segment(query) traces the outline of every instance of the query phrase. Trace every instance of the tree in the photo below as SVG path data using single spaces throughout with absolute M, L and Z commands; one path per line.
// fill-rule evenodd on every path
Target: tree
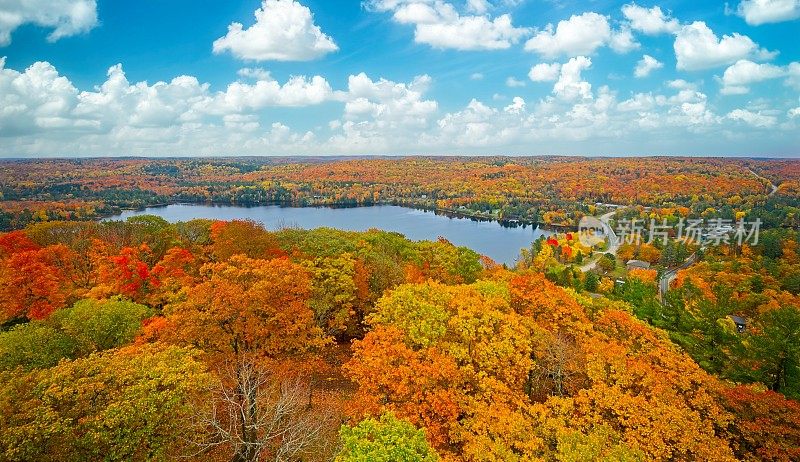
M 754 327 L 758 334 L 751 338 L 752 346 L 752 353 L 758 365 L 758 372 L 763 382 L 772 390 L 781 392 L 791 397 L 800 398 L 800 311 L 797 307 L 787 306 L 763 313 Z
M 607 253 L 602 254 L 597 263 L 598 266 L 605 271 L 613 271 L 616 267 L 617 263 L 616 258 L 613 254 Z
M 303 460 L 312 455 L 322 458 L 323 454 L 332 452 L 329 444 L 335 427 L 333 414 L 322 407 L 312 402 L 311 388 L 308 382 L 299 378 L 282 379 L 269 372 L 254 356 L 242 356 L 225 365 L 212 394 L 210 410 L 201 407 L 196 415 L 196 433 L 204 439 L 193 438 L 193 445 L 197 448 L 195 455 L 208 455 L 217 452 L 232 453 L 232 462 L 255 462 L 268 459 L 280 462 Z
M 149 263 L 153 258 L 153 252 L 147 244 L 142 244 L 137 247 L 123 247 L 119 254 L 107 257 L 100 267 L 98 284 L 89 294 L 100 299 L 115 295 L 121 295 L 138 303 L 147 303 L 162 283 L 157 272 L 154 268 L 154 264 Z
M 250 220 L 234 220 L 229 222 L 219 221 L 212 223 L 210 229 L 212 243 L 211 247 L 214 258 L 218 261 L 224 261 L 235 255 L 244 255 L 252 259 L 271 258 L 284 255 L 274 234 L 267 232 L 262 225 Z
M 0 321 L 5 321 L 23 318 L 32 319 L 43 319 L 66 304 L 71 294 L 72 287 L 63 262 L 69 261 L 71 257 L 69 249 L 62 245 L 55 245 L 44 248 L 14 252 L 9 258 L 0 261 L 0 317 Z
M 51 326 L 40 322 L 31 322 L 16 326 L 5 332 L 0 332 L 0 370 L 10 370 L 19 366 L 27 370 L 52 367 L 64 358 L 73 358 L 77 356 L 79 348 L 76 340 Z
M 394 462 L 398 461 L 411 462 L 434 462 L 438 461 L 438 455 L 429 445 L 425 437 L 425 431 L 417 429 L 408 422 L 397 418 L 391 413 L 383 413 L 378 420 L 371 418 L 364 419 L 354 427 L 342 426 L 340 433 L 342 444 L 342 449 L 335 462 Z
M 227 261 L 207 264 L 201 270 L 202 282 L 188 290 L 185 299 L 167 306 L 165 310 L 168 325 L 163 333 L 164 338 L 201 347 L 210 354 L 214 363 L 227 365 L 220 391 L 212 405 L 224 414 L 218 418 L 215 412 L 201 423 L 212 435 L 205 449 L 222 444 L 230 445 L 234 461 L 256 461 L 265 451 L 275 455 L 277 461 L 286 460 L 296 452 L 308 451 L 315 438 L 302 432 L 322 430 L 314 426 L 318 421 L 298 404 L 302 390 L 297 388 L 283 390 L 277 395 L 261 365 L 273 367 L 282 362 L 313 351 L 327 343 L 320 328 L 314 324 L 314 315 L 309 306 L 310 282 L 307 270 L 283 257 L 270 260 L 255 260 L 242 255 L 233 255 Z
M 191 415 L 190 402 L 198 397 L 209 383 L 209 376 L 193 350 L 159 344 L 148 344 L 93 354 L 86 358 L 63 362 L 52 368 L 23 373 L 15 372 L 0 372 L 0 437 L 0 458 L 10 461 L 67 460 L 148 461 L 172 460 L 183 452 L 183 442 L 190 434 L 186 421 Z
M 758 390 L 754 387 L 740 385 L 733 387 L 724 386 L 720 391 L 720 400 L 729 412 L 733 413 L 734 421 L 725 428 L 725 434 L 739 460 L 760 460 L 776 462 L 786 462 L 800 459 L 800 403 L 775 392 Z
M 597 292 L 599 284 L 599 277 L 594 271 L 590 271 L 586 273 L 584 280 L 584 289 L 589 292 Z
M 245 354 L 256 354 L 270 358 L 307 352 L 325 344 L 322 332 L 314 323 L 313 313 L 309 307 L 310 285 L 308 273 L 300 266 L 284 258 L 269 260 L 254 260 L 239 254 L 224 262 L 206 264 L 201 271 L 204 281 L 187 291 L 185 299 L 166 306 L 165 311 L 170 328 L 166 334 L 167 338 L 184 343 L 196 345 L 210 353 L 217 353 L 229 357 Z
M 73 306 L 59 311 L 51 317 L 51 322 L 59 327 L 61 331 L 77 342 L 83 352 L 87 353 L 123 346 L 132 342 L 142 326 L 142 322 L 147 318 L 153 315 L 153 310 L 149 307 L 122 299 L 100 300 L 86 299 L 76 302 Z
M 354 335 L 359 328 L 363 318 L 359 314 L 360 309 L 358 288 L 356 282 L 356 261 L 350 254 L 344 254 L 336 257 L 321 257 L 303 263 L 313 277 L 312 282 L 312 295 L 309 303 L 315 314 L 315 322 L 330 335 L 341 337 L 346 334 Z
M 377 326 L 361 340 L 353 342 L 353 357 L 343 368 L 350 378 L 359 384 L 355 402 L 361 406 L 368 415 L 381 413 L 381 404 L 385 403 L 386 409 L 418 426 L 426 428 L 433 446 L 448 446 L 450 430 L 461 411 L 459 404 L 463 399 L 462 375 L 454 359 L 434 348 L 425 348 L 416 351 L 405 344 L 403 331 L 391 326 Z

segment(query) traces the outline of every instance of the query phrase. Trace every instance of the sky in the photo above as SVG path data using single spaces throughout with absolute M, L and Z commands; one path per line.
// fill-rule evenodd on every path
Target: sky
M 0 5 L 0 157 L 287 155 L 578 155 L 601 156 L 666 155 L 800 157 L 800 0 L 661 1 L 471 0 L 137 0 L 1 0 Z

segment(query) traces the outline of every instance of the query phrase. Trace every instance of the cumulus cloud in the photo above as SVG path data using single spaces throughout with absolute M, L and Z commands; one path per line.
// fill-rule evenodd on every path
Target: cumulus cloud
M 272 106 L 304 106 L 317 104 L 333 98 L 333 93 L 327 81 L 318 75 L 310 78 L 302 76 L 292 77 L 283 85 L 271 78 L 259 80 L 252 84 L 232 82 L 225 91 L 211 92 L 208 84 L 201 84 L 194 76 L 178 76 L 168 82 L 161 81 L 150 84 L 146 82 L 129 83 L 120 63 L 108 69 L 106 81 L 92 91 L 78 91 L 72 83 L 47 62 L 37 62 L 22 72 L 0 66 L 0 100 L 0 136 L 55 130 L 106 133 L 115 128 L 130 130 L 142 128 L 174 127 L 186 124 L 204 123 L 220 117 L 226 122 L 241 122 L 245 119 L 227 116 L 251 114 L 258 110 Z
M 582 80 L 582 71 L 591 67 L 592 63 L 591 59 L 584 56 L 580 56 L 572 58 L 566 63 L 561 66 L 560 74 L 558 79 L 553 88 L 553 93 L 559 97 L 566 100 L 573 100 L 579 98 L 584 99 L 588 99 L 592 98 L 591 87 L 590 83 Z
M 96 0 L 7 0 L 0 3 L 0 46 L 10 45 L 12 32 L 24 24 L 32 24 L 53 30 L 48 36 L 48 41 L 55 42 L 61 38 L 87 32 L 96 26 L 98 21 L 97 14 Z
M 425 74 L 404 83 L 361 74 L 349 75 L 345 89 L 333 90 L 323 77 L 294 77 L 279 83 L 264 69 L 245 68 L 224 90 L 215 91 L 192 76 L 179 76 L 169 81 L 129 83 L 121 65 L 110 67 L 106 80 L 98 87 L 81 91 L 49 63 L 37 63 L 22 72 L 7 68 L 0 58 L 0 155 L 127 155 L 304 154 L 387 154 L 475 152 L 600 154 L 611 145 L 617 153 L 638 153 L 657 144 L 659 149 L 685 153 L 694 149 L 692 133 L 702 133 L 711 145 L 704 145 L 705 153 L 742 152 L 753 148 L 737 142 L 725 141 L 730 134 L 745 135 L 748 131 L 775 130 L 776 136 L 766 141 L 781 149 L 795 140 L 786 135 L 800 115 L 800 108 L 774 108 L 766 101 L 720 114 L 696 85 L 685 81 L 671 81 L 665 95 L 656 92 L 638 93 L 618 102 L 616 93 L 605 85 L 595 89 L 583 79 L 582 72 L 591 67 L 591 59 L 580 55 L 562 64 L 548 64 L 546 70 L 559 73 L 551 94 L 536 101 L 517 96 L 492 104 L 473 99 L 466 106 L 442 112 L 436 100 L 428 96 L 434 81 Z M 312 129 L 299 129 L 274 118 L 274 112 L 261 109 L 277 105 L 311 105 L 326 101 L 341 108 L 341 115 Z
M 638 47 L 629 29 L 612 30 L 607 17 L 593 12 L 587 12 L 580 15 L 572 15 L 569 19 L 560 21 L 556 26 L 549 24 L 543 29 L 534 34 L 525 44 L 524 50 L 534 52 L 545 57 L 552 58 L 562 55 L 570 56 L 589 55 L 594 53 L 598 48 L 608 45 L 616 52 L 623 53 Z
M 560 63 L 540 63 L 531 67 L 528 75 L 531 81 L 538 82 L 553 81 L 557 80 L 560 73 L 561 65 Z
M 484 78 L 484 74 L 476 72 L 470 75 L 470 80 L 483 80 Z
M 227 34 L 213 42 L 213 52 L 219 54 L 228 51 L 240 59 L 263 61 L 269 60 L 282 61 L 306 61 L 319 58 L 338 49 L 332 38 L 322 32 L 319 26 L 315 25 L 310 9 L 294 0 L 263 0 L 261 7 L 255 11 L 255 23 L 246 29 L 243 24 L 236 22 L 229 25 Z
M 765 115 L 760 112 L 753 112 L 746 109 L 734 109 L 725 116 L 729 119 L 743 122 L 751 126 L 761 128 L 766 128 L 774 126 L 778 120 L 775 116 Z
M 291 76 L 286 83 L 282 84 L 268 76 L 251 84 L 239 82 L 230 83 L 225 92 L 218 92 L 203 101 L 198 107 L 205 112 L 220 114 L 256 110 L 267 107 L 299 107 L 319 104 L 332 98 L 333 92 L 328 82 L 322 76 L 314 76 L 310 78 L 303 76 Z
M 674 46 L 678 69 L 691 71 L 711 68 L 732 63 L 740 59 L 748 58 L 765 59 L 772 59 L 777 53 L 768 51 L 760 47 L 748 37 L 737 33 L 730 35 L 724 35 L 720 39 L 703 21 L 696 21 L 691 24 L 683 26 L 679 31 L 675 39 Z
M 658 5 L 648 9 L 634 3 L 623 5 L 622 10 L 623 15 L 629 22 L 632 29 L 648 35 L 655 35 L 667 33 L 675 34 L 680 28 L 679 22 L 675 19 L 664 13 Z
M 720 93 L 727 94 L 745 94 L 749 92 L 749 85 L 754 83 L 777 78 L 782 77 L 788 74 L 788 67 L 784 68 L 766 63 L 760 64 L 747 60 L 743 59 L 728 67 L 725 71 L 721 80 L 723 86 Z
M 414 25 L 415 42 L 429 45 L 435 48 L 465 50 L 485 50 L 506 49 L 529 34 L 529 29 L 512 26 L 512 17 L 508 13 L 493 18 L 485 13 L 487 8 L 480 8 L 486 2 L 469 2 L 470 11 L 478 14 L 461 15 L 452 4 L 441 1 L 409 0 L 370 0 L 365 3 L 368 10 L 379 12 L 393 12 L 393 20 L 401 24 Z
M 738 15 L 744 18 L 747 23 L 751 25 L 757 25 L 787 21 L 796 19 L 800 17 L 800 0 L 742 0 L 739 4 L 737 11 Z
M 663 67 L 663 63 L 649 55 L 645 54 L 642 59 L 638 61 L 634 71 L 634 76 L 637 78 L 643 78 L 649 76 L 652 71 L 659 69 Z
M 424 99 L 424 95 L 433 80 L 427 75 L 416 76 L 410 83 L 399 83 L 382 78 L 374 81 L 363 72 L 357 75 L 351 75 L 348 80 L 348 92 L 342 97 L 346 101 L 344 113 L 347 120 L 358 120 L 366 117 L 386 123 L 398 123 L 414 125 L 424 124 L 429 116 L 437 110 L 438 106 L 436 101 Z
M 512 103 L 504 108 L 505 112 L 513 114 L 519 114 L 525 111 L 526 105 L 526 101 L 522 98 L 517 96 L 512 99 Z

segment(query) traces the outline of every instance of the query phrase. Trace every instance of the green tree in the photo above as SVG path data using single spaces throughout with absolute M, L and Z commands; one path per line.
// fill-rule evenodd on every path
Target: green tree
M 425 432 L 416 428 L 411 424 L 403 420 L 397 419 L 392 413 L 385 413 L 377 420 L 373 418 L 367 418 L 354 427 L 342 426 L 340 433 L 342 444 L 342 449 L 335 462 L 434 462 L 438 460 L 438 455 L 430 446 L 425 437 Z
M 586 273 L 583 284 L 586 291 L 592 292 L 596 292 L 599 284 L 599 279 L 596 273 L 592 271 Z
M 6 370 L 21 366 L 27 370 L 52 367 L 64 358 L 74 358 L 78 350 L 78 345 L 76 340 L 51 326 L 39 321 L 35 321 L 30 323 L 18 325 L 9 331 L 0 333 L 0 370 Z
M 113 348 L 126 345 L 134 340 L 141 327 L 143 320 L 153 315 L 153 310 L 146 306 L 122 299 L 100 300 L 86 299 L 77 302 L 71 307 L 59 311 L 53 314 L 50 320 L 56 325 L 67 335 L 76 340 L 85 353 Z
M 761 377 L 761 381 L 773 390 L 778 391 L 796 399 L 800 397 L 800 311 L 796 307 L 788 306 L 764 313 L 756 322 L 756 330 L 761 333 L 752 338 L 752 349 L 753 357 L 760 366 L 758 371 Z

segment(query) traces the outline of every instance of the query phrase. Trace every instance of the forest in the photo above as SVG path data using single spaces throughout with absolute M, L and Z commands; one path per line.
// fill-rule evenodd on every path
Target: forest
M 297 206 L 349 206 L 391 204 L 442 211 L 481 219 L 514 220 L 535 224 L 573 227 L 584 214 L 599 214 L 605 204 L 646 207 L 659 216 L 735 218 L 736 212 L 743 212 L 749 220 L 757 217 L 771 226 L 799 226 L 800 166 L 792 161 L 712 158 L 602 158 L 542 157 L 286 158 L 247 158 L 157 159 L 149 158 L 0 160 L 0 230 L 20 229 L 31 223 L 53 220 L 92 220 L 124 210 L 173 203 L 209 203 L 245 205 L 281 204 Z
M 361 158 L 333 160 L 221 159 L 1 161 L 3 225 L 0 246 L 0 461 L 392 461 L 800 461 L 800 246 L 796 219 L 800 163 L 787 161 L 699 159 L 476 158 L 434 159 Z M 361 205 L 391 203 L 458 211 L 571 226 L 582 216 L 612 210 L 612 220 L 639 218 L 671 222 L 690 217 L 763 220 L 757 242 L 701 245 L 670 236 L 663 242 L 623 243 L 613 255 L 603 243 L 588 248 L 573 230 L 531 242 L 512 268 L 445 240 L 412 241 L 393 231 L 282 228 L 270 231 L 257 222 L 197 220 L 171 223 L 150 214 L 119 221 L 98 220 L 117 209 L 186 201 L 242 204 L 283 202 L 299 205 Z M 649 269 L 625 267 L 630 260 L 647 262 Z

